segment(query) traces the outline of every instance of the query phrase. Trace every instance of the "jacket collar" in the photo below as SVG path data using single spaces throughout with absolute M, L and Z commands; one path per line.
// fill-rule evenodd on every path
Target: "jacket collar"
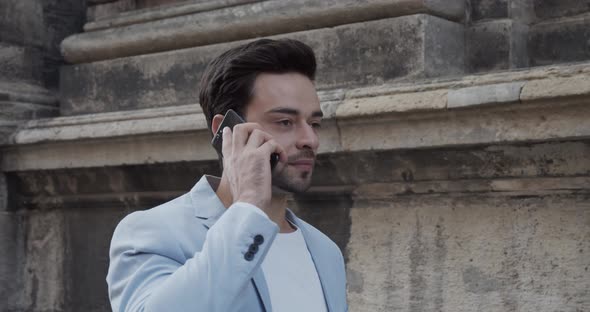
M 214 176 L 204 175 L 191 190 L 189 193 L 194 206 L 195 217 L 203 220 L 203 223 L 208 230 L 226 210 L 226 208 L 221 201 L 215 192 L 219 184 L 220 179 Z

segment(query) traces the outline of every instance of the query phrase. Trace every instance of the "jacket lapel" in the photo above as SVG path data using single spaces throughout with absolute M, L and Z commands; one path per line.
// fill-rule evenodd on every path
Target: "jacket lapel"
M 204 226 L 208 229 L 218 220 L 221 215 L 225 212 L 226 208 L 220 200 L 215 192 L 215 190 L 219 182 L 219 178 L 204 175 L 190 191 L 190 195 L 195 211 L 195 217 L 201 219 Z M 210 183 L 214 184 L 213 187 Z
M 270 297 L 265 278 L 262 270 L 260 266 L 256 271 L 253 277 L 253 283 L 263 304 L 265 312 L 270 312 L 272 311 L 271 306 Z
M 210 229 L 226 210 L 226 208 L 220 200 L 215 192 L 219 182 L 219 178 L 204 175 L 191 190 L 190 193 L 191 199 L 195 208 L 195 217 L 200 219 L 205 228 Z M 259 297 L 263 304 L 265 312 L 271 312 L 271 306 L 269 293 L 262 269 L 259 267 L 254 274 L 252 280 Z
M 319 277 L 328 311 L 335 311 L 333 306 L 332 299 L 331 289 L 329 281 L 329 272 L 331 272 L 331 265 L 322 260 L 323 249 L 304 224 L 288 209 L 287 212 L 287 219 L 295 224 L 300 229 L 314 264 Z

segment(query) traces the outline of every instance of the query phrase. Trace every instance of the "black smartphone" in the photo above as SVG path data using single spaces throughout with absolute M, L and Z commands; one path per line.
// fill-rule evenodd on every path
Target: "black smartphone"
M 229 109 L 224 116 L 224 118 L 221 123 L 218 129 L 213 138 L 211 143 L 219 155 L 223 155 L 222 152 L 222 142 L 223 132 L 222 132 L 225 127 L 229 127 L 232 131 L 234 126 L 240 123 L 244 123 L 245 122 L 243 118 L 233 110 Z M 279 154 L 273 153 L 270 160 L 271 169 L 274 169 L 279 160 Z

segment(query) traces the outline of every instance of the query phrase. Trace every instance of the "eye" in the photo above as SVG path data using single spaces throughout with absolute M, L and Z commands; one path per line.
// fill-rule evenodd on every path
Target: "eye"
M 288 127 L 292 125 L 292 121 L 288 119 L 284 119 L 286 120 L 281 120 L 276 123 L 280 125 L 283 126 Z
M 316 129 L 320 129 L 321 127 L 321 123 L 317 122 L 312 122 L 314 123 L 311 123 L 312 128 Z

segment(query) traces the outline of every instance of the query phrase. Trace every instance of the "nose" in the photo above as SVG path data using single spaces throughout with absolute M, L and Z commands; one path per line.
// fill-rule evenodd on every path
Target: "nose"
M 297 134 L 297 140 L 296 147 L 299 149 L 311 149 L 314 151 L 316 151 L 319 145 L 319 138 L 317 133 L 315 129 L 310 125 L 306 123 L 303 123 L 303 126 L 299 127 L 299 130 Z

